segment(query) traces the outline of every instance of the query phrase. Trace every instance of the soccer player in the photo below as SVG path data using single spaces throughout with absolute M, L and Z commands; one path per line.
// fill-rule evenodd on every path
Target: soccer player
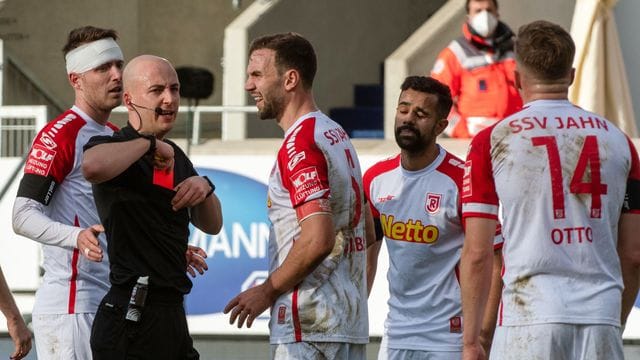
M 91 359 L 89 336 L 97 307 L 108 288 L 109 259 L 102 253 L 106 245 L 95 207 L 90 184 L 83 177 L 81 171 L 82 147 L 92 135 L 111 135 L 115 127 L 108 122 L 111 110 L 121 104 L 123 55 L 116 41 L 118 36 L 114 30 L 86 26 L 72 30 L 63 49 L 69 82 L 75 93 L 74 105 L 49 123 L 36 136 L 26 161 L 24 173 L 13 208 L 13 228 L 16 233 L 42 243 L 44 275 L 42 283 L 36 293 L 32 319 L 38 359 Z
M 395 118 L 395 139 L 401 150 L 400 154 L 372 166 L 364 175 L 365 193 L 370 204 L 378 240 L 386 239 L 389 256 L 388 280 L 390 296 L 388 313 L 378 359 L 447 359 L 460 358 L 462 350 L 462 314 L 458 264 L 464 236 L 460 213 L 461 209 L 460 195 L 464 162 L 446 151 L 436 143 L 436 139 L 448 125 L 447 119 L 452 103 L 450 92 L 447 86 L 430 77 L 409 76 L 402 85 Z M 499 301 L 501 257 L 500 251 L 496 251 L 492 306 L 495 310 Z M 371 245 L 368 255 L 369 282 L 373 282 L 381 240 Z M 484 333 L 486 347 L 490 345 L 495 319 L 489 315 Z M 502 237 L 497 235 L 496 250 L 500 248 Z
M 368 319 L 365 266 L 364 201 L 358 158 L 347 134 L 340 126 L 317 109 L 312 92 L 312 85 L 316 71 L 316 57 L 312 45 L 301 36 L 292 32 L 259 37 L 251 44 L 245 88 L 255 100 L 261 119 L 274 119 L 286 134 L 270 177 L 267 204 L 272 225 L 269 244 L 270 274 L 264 283 L 243 292 L 230 301 L 225 310 L 232 324 L 237 320 L 240 328 L 245 322 L 249 328 L 256 317 L 271 306 L 270 337 L 272 359 L 365 359 L 365 345 L 368 341 Z
M 481 132 L 473 139 L 469 149 L 463 185 L 463 216 L 467 229 L 461 265 L 464 324 L 464 359 L 484 359 L 478 336 L 491 265 L 491 232 L 502 208 L 502 229 L 504 237 L 504 287 L 499 318 L 491 353 L 491 359 L 623 359 L 620 325 L 625 322 L 638 290 L 638 272 L 640 248 L 640 169 L 636 150 L 627 136 L 602 116 L 584 110 L 568 102 L 567 92 L 574 76 L 572 65 L 575 47 L 570 35 L 559 26 L 545 21 L 536 21 L 520 28 L 516 40 L 516 82 L 525 102 L 524 109 Z

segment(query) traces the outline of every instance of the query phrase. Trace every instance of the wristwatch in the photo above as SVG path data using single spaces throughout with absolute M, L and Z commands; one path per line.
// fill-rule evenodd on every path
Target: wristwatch
M 207 198 L 211 195 L 212 195 L 215 190 L 216 187 L 215 186 L 210 179 L 206 176 L 202 176 L 209 184 L 211 188 L 211 190 L 207 193 L 208 194 L 204 197 Z

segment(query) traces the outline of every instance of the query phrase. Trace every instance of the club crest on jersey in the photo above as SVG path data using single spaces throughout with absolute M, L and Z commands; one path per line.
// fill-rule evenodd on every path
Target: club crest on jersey
M 443 194 L 427 193 L 426 198 L 425 206 L 425 210 L 430 214 L 432 215 L 436 214 L 439 211 L 442 195 Z

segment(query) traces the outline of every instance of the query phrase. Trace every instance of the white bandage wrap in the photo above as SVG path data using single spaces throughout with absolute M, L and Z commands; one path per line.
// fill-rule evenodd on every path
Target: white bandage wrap
M 120 48 L 113 38 L 105 38 L 93 42 L 82 45 L 72 50 L 65 56 L 67 73 L 82 73 L 97 67 L 108 62 L 116 60 L 124 60 L 123 55 Z

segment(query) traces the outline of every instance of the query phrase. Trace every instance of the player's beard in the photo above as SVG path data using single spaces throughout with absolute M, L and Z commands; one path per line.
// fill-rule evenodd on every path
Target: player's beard
M 410 153 L 418 153 L 422 152 L 429 147 L 429 145 L 435 137 L 434 128 L 429 131 L 430 135 L 425 135 L 420 132 L 420 130 L 412 126 L 405 125 L 397 128 L 395 132 L 395 138 L 396 142 L 401 149 L 406 151 Z M 408 130 L 412 132 L 414 136 L 401 135 L 402 130 Z
M 266 96 L 266 94 L 263 94 L 263 107 L 261 110 L 259 109 L 258 113 L 261 120 L 270 119 L 276 119 L 278 122 L 284 110 L 284 98 L 281 94 L 277 94 Z

